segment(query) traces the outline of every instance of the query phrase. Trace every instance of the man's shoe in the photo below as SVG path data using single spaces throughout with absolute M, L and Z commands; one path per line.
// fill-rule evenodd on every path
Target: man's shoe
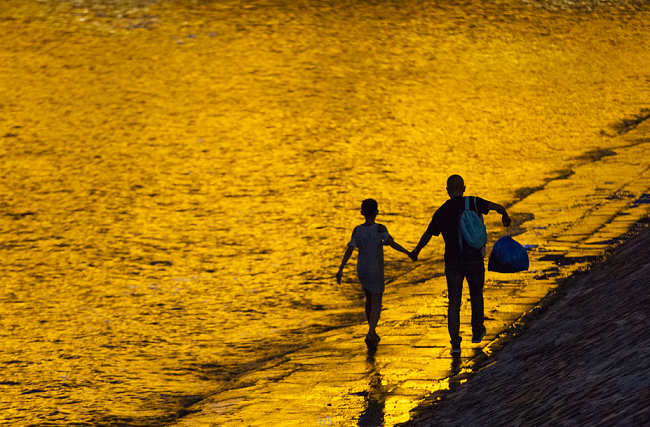
M 461 351 L 461 344 L 462 338 L 460 337 L 456 337 L 458 338 L 453 339 L 450 341 L 451 345 L 451 353 L 452 357 L 460 357 Z
M 482 334 L 473 336 L 472 341 L 472 343 L 480 343 L 485 336 L 486 334 L 486 329 L 484 326 L 483 329 Z
M 452 344 L 451 355 L 454 356 L 460 356 L 461 352 L 461 350 L 460 343 L 456 344 Z

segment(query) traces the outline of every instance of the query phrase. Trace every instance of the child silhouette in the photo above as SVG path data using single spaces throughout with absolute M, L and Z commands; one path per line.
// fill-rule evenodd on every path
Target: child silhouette
M 395 242 L 384 225 L 375 222 L 378 211 L 378 203 L 372 199 L 362 201 L 361 214 L 367 219 L 364 223 L 354 228 L 351 238 L 336 277 L 340 285 L 344 268 L 355 248 L 359 248 L 359 253 L 357 265 L 357 275 L 366 296 L 365 312 L 369 327 L 369 331 L 365 339 L 368 349 L 375 349 L 380 339 L 376 332 L 376 328 L 380 315 L 384 286 L 384 265 L 383 246 L 388 245 L 394 249 L 411 257 L 411 253 Z

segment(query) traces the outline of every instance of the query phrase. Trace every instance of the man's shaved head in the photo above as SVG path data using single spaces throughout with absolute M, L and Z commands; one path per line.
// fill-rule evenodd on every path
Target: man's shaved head
M 448 178 L 447 183 L 447 190 L 451 192 L 462 191 L 464 191 L 464 186 L 465 186 L 463 178 L 459 175 L 453 175 Z

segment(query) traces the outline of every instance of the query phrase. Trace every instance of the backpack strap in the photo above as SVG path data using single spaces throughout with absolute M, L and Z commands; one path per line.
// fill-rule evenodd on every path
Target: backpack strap
M 483 216 L 478 210 L 477 205 L 477 198 L 478 197 L 474 196 L 474 209 L 477 214 L 484 223 Z
M 459 245 L 462 252 L 463 244 L 463 237 L 461 228 L 460 224 L 462 216 L 462 212 L 461 214 L 461 218 L 460 216 L 458 225 L 459 231 Z M 465 206 L 465 210 L 469 210 L 469 197 L 464 197 Z

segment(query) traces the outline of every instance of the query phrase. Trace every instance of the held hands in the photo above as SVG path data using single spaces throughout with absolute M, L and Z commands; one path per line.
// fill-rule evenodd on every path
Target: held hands
M 415 262 L 416 261 L 418 260 L 419 251 L 413 250 L 407 254 L 411 260 Z

